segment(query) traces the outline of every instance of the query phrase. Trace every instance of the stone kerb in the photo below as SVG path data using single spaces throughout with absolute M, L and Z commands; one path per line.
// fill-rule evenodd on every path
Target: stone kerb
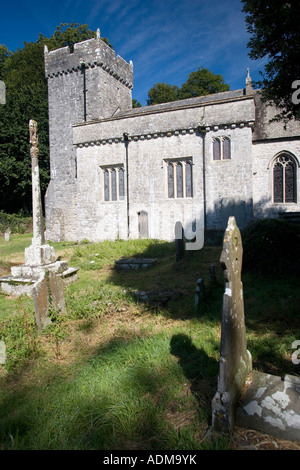
M 218 388 L 212 402 L 212 421 L 213 427 L 216 431 L 225 432 L 231 432 L 234 425 L 236 403 L 243 389 L 246 378 L 252 367 L 251 353 L 247 350 L 244 314 L 243 286 L 241 280 L 242 258 L 243 250 L 241 236 L 234 217 L 229 217 L 227 229 L 226 229 L 223 242 L 223 248 L 220 260 L 224 272 L 225 290 L 223 297 L 222 322 L 220 357 L 219 365 Z

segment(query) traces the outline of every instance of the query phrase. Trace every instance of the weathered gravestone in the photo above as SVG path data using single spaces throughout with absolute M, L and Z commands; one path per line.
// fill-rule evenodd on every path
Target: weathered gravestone
M 200 306 L 203 302 L 205 297 L 205 291 L 204 280 L 201 278 L 199 278 L 197 282 L 197 285 L 195 291 L 195 313 L 198 313 L 199 311 Z
M 234 217 L 229 217 L 227 228 L 224 235 L 223 246 L 220 261 L 224 271 L 225 287 L 223 298 L 222 320 L 221 343 L 218 383 L 218 388 L 212 402 L 212 425 L 215 430 L 221 432 L 231 432 L 233 428 L 236 405 L 245 383 L 246 378 L 252 366 L 252 362 L 251 355 L 247 349 L 246 340 L 246 333 L 244 315 L 243 286 L 241 280 L 242 258 L 243 252 L 241 236 Z
M 50 314 L 51 310 L 58 311 L 62 313 L 66 311 L 64 292 L 64 281 L 52 271 L 44 271 L 41 275 L 39 280 L 34 284 L 33 291 L 33 295 L 35 310 L 36 321 L 38 329 L 40 330 L 48 326 L 51 322 Z
M 5 230 L 4 234 L 4 238 L 6 242 L 9 242 L 10 238 L 11 230 L 9 227 Z

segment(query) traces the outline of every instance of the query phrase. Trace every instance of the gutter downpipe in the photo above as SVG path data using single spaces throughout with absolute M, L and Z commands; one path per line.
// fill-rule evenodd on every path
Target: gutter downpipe
M 206 129 L 203 127 L 202 127 L 199 129 L 202 137 L 203 145 L 203 199 L 204 219 L 204 229 L 206 229 L 206 184 L 205 174 L 206 170 L 205 162 L 206 152 L 205 143 Z
M 126 190 L 127 196 L 126 194 L 127 204 L 127 236 L 129 240 L 130 228 L 129 209 L 129 173 L 128 168 L 129 170 L 128 158 L 128 154 L 129 138 L 128 133 L 123 133 L 124 140 L 125 144 L 126 156 Z

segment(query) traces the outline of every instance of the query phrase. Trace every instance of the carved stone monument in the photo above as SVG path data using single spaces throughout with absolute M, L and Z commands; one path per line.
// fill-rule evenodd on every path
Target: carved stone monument
M 43 214 L 42 209 L 40 185 L 38 159 L 38 147 L 37 124 L 34 120 L 30 120 L 29 125 L 30 141 L 31 147 L 30 151 L 31 157 L 32 181 L 32 204 L 33 226 L 33 233 L 32 244 L 25 249 L 25 264 L 31 266 L 39 266 L 49 264 L 55 262 L 55 253 L 53 247 L 45 243 Z
M 224 235 L 223 246 L 220 261 L 224 271 L 225 287 L 223 298 L 222 320 L 221 343 L 218 383 L 218 388 L 212 402 L 212 423 L 214 430 L 222 432 L 231 432 L 234 424 L 235 409 L 237 402 L 245 383 L 246 378 L 252 367 L 252 360 L 250 352 L 247 350 L 244 314 L 243 286 L 241 280 L 242 258 L 243 252 L 241 236 L 234 217 L 229 217 L 227 228 Z
M 38 159 L 38 147 L 37 124 L 34 120 L 29 120 L 29 126 L 30 141 L 31 147 L 30 152 L 31 156 L 32 176 L 32 203 L 33 225 L 33 236 L 31 245 L 25 249 L 25 264 L 11 267 L 11 276 L 0 278 L 1 286 L 2 290 L 12 295 L 18 296 L 23 294 L 32 295 L 34 285 L 45 271 L 51 271 L 68 283 L 77 279 L 77 268 L 69 268 L 67 261 L 55 261 L 55 249 L 45 242 L 44 226 L 41 198 Z
M 34 285 L 33 290 L 33 297 L 34 301 L 36 322 L 39 330 L 44 328 L 52 322 L 49 314 L 52 309 L 63 313 L 66 309 L 64 293 L 64 282 L 56 274 L 50 271 L 45 271 Z

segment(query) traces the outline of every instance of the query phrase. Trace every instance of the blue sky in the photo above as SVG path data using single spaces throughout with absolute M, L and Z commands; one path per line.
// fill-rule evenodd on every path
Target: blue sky
M 134 65 L 134 83 L 133 96 L 145 107 L 148 91 L 156 82 L 164 82 L 179 86 L 187 80 L 188 74 L 203 66 L 215 73 L 222 74 L 226 83 L 233 89 L 244 88 L 247 70 L 249 66 L 251 78 L 255 80 L 259 78 L 259 70 L 263 70 L 263 62 L 250 60 L 247 47 L 249 36 L 246 29 L 245 18 L 240 0 L 89 0 L 49 0 L 45 2 L 34 0 L 4 2 L 0 7 L 0 44 L 5 44 L 12 52 L 23 47 L 23 42 L 36 41 L 39 33 L 49 37 L 60 23 L 76 22 L 86 24 L 93 30 L 100 28 L 101 36 L 106 36 L 114 46 L 115 51 L 127 61 L 132 60 Z

